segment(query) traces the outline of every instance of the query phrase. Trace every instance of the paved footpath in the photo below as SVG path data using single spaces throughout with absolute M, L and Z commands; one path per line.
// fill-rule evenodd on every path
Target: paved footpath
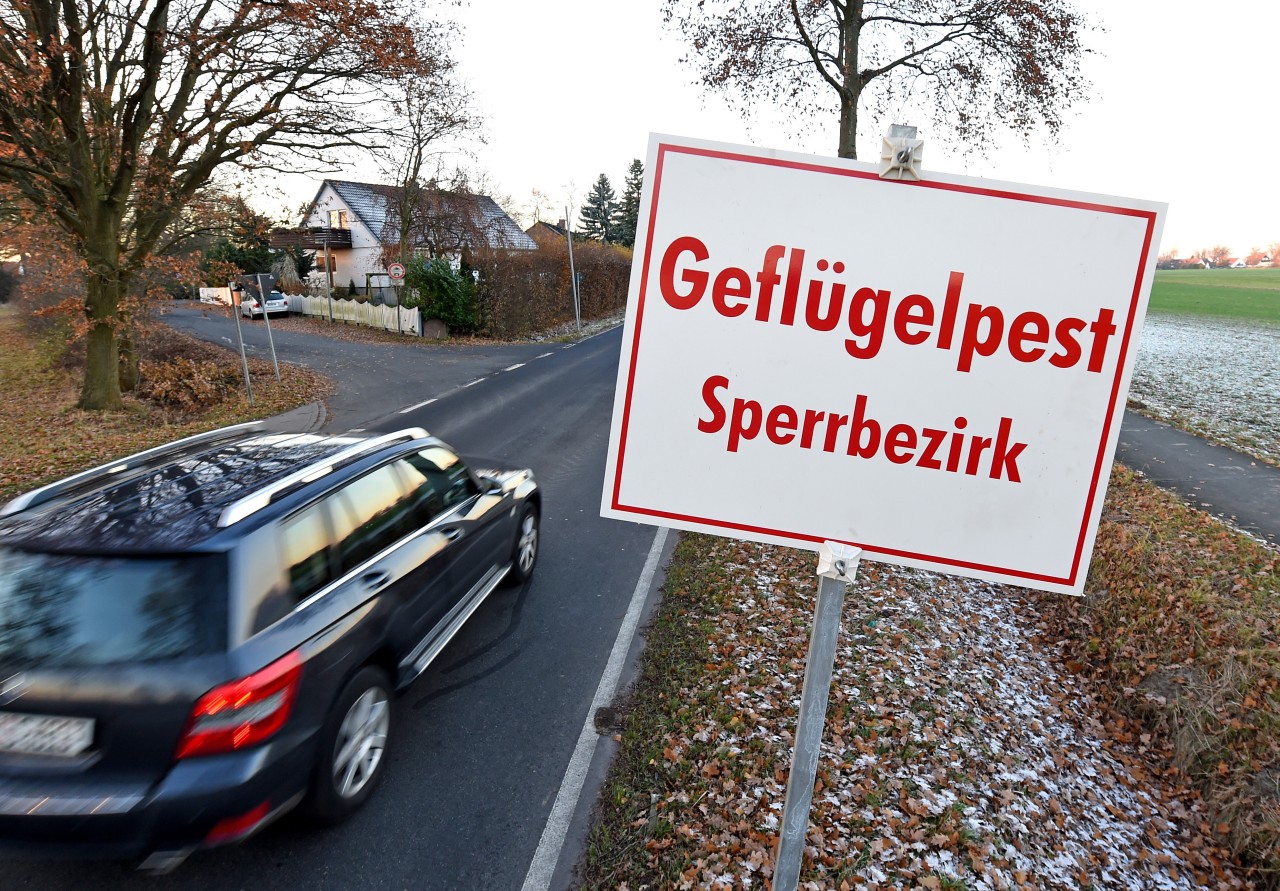
M 1130 411 L 1126 411 L 1115 456 L 1116 460 L 1133 469 L 1141 471 L 1156 484 L 1177 494 L 1190 504 L 1224 519 L 1234 526 L 1275 545 L 1280 545 L 1280 469 Z

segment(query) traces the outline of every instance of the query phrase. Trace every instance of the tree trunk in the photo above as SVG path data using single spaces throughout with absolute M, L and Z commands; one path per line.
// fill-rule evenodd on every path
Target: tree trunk
M 140 355 L 136 332 L 125 332 L 118 337 L 119 369 L 119 380 L 121 392 L 132 393 L 136 389 L 139 379 L 139 369 Z
M 85 375 L 79 404 L 80 408 L 88 410 L 118 410 L 123 407 L 120 384 L 120 358 L 116 334 L 122 285 L 116 275 L 91 271 L 86 280 L 87 299 L 85 308 L 90 327 L 87 339 Z
M 840 158 L 857 159 L 856 148 L 858 105 L 864 84 L 859 69 L 859 54 L 860 30 L 863 23 L 863 0 L 849 0 L 842 25 L 842 88 L 839 92 L 840 98 L 839 145 L 838 154 Z
M 87 336 L 86 367 L 79 407 L 88 410 L 120 410 L 123 406 L 120 387 L 119 357 L 114 329 L 109 321 L 94 321 Z
M 856 159 L 857 107 L 857 97 L 845 93 L 841 98 L 838 156 L 842 158 Z

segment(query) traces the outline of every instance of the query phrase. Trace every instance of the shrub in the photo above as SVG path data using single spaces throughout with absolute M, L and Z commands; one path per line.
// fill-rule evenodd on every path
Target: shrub
M 437 318 L 444 322 L 451 333 L 468 334 L 476 331 L 480 320 L 477 312 L 475 284 L 468 273 L 454 271 L 446 260 L 439 258 L 430 259 L 414 258 L 406 265 L 405 281 L 408 292 L 401 304 L 410 308 L 419 308 L 426 318 Z
M 557 242 L 532 251 L 483 258 L 475 263 L 480 275 L 477 303 L 486 331 L 494 337 L 517 337 L 575 320 L 567 245 Z M 625 308 L 630 276 L 632 252 L 620 246 L 583 242 L 574 244 L 574 268 L 580 277 L 580 309 L 583 320 L 609 315 Z
M 142 376 L 141 395 L 161 407 L 188 413 L 208 408 L 220 402 L 238 386 L 239 381 L 234 364 L 192 359 L 179 356 L 165 361 L 144 361 L 141 366 Z

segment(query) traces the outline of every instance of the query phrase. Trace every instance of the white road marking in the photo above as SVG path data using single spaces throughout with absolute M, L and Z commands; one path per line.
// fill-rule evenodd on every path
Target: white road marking
M 437 398 L 432 398 L 400 410 L 399 413 L 404 414 L 429 405 L 437 401 Z
M 609 704 L 614 698 L 625 659 L 635 635 L 651 583 L 656 572 L 668 530 L 663 527 L 658 529 L 589 709 L 570 761 L 522 887 L 522 891 L 546 891 L 550 884 L 599 739 L 594 723 L 596 711 Z
M 534 358 L 539 359 L 547 357 L 552 355 L 554 354 L 550 352 L 546 352 Z
M 481 382 L 487 378 L 483 377 L 478 379 L 477 379 L 463 385 L 462 388 L 466 388 L 472 386 Z
M 525 363 L 518 363 L 502 370 L 505 372 L 510 372 L 525 366 Z

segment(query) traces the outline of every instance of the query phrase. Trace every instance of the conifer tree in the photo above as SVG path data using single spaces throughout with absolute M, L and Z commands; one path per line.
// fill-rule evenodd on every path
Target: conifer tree
M 608 243 L 615 241 L 615 225 L 614 218 L 618 207 L 615 193 L 607 176 L 602 172 L 586 197 L 586 201 L 580 212 L 580 233 L 585 237 Z
M 644 170 L 643 162 L 635 158 L 629 165 L 615 223 L 615 241 L 629 248 L 634 247 Z

